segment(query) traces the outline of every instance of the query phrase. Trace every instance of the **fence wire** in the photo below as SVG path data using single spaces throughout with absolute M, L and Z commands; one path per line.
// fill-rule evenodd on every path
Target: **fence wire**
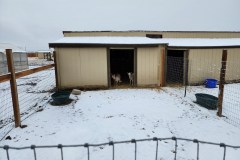
M 41 149 L 45 149 L 52 150 L 57 149 L 59 150 L 58 154 L 58 158 L 54 155 L 56 159 L 65 160 L 63 159 L 68 159 L 71 157 L 68 157 L 64 154 L 67 149 L 70 148 L 73 150 L 75 148 L 85 148 L 86 150 L 84 154 L 88 160 L 92 159 L 94 156 L 94 151 L 90 150 L 91 148 L 100 147 L 110 147 L 112 150 L 108 150 L 108 154 L 101 158 L 106 159 L 110 159 L 114 160 L 118 158 L 121 154 L 116 152 L 116 146 L 122 144 L 130 144 L 133 146 L 131 151 L 133 154 L 132 159 L 136 160 L 139 159 L 139 148 L 142 142 L 151 142 L 156 144 L 151 147 L 152 152 L 150 153 L 153 154 L 151 159 L 155 160 L 162 159 L 161 156 L 164 155 L 164 152 L 161 152 L 161 146 L 162 146 L 160 142 L 165 141 L 163 142 L 172 141 L 174 150 L 173 148 L 172 154 L 173 154 L 171 159 L 177 160 L 178 159 L 182 159 L 181 156 L 179 158 L 180 145 L 178 144 L 182 141 L 183 142 L 187 142 L 195 144 L 194 151 L 195 149 L 195 159 L 198 160 L 202 159 L 206 159 L 206 155 L 202 156 L 201 151 L 206 145 L 211 146 L 219 147 L 223 149 L 218 153 L 223 160 L 227 160 L 227 149 L 233 149 L 236 151 L 240 151 L 240 146 L 229 145 L 222 143 L 217 143 L 202 141 L 195 139 L 190 139 L 173 137 L 169 138 L 161 138 L 153 137 L 155 138 L 143 139 L 135 139 L 124 141 L 112 141 L 104 143 L 96 144 L 88 144 L 90 143 L 71 145 L 64 145 L 60 144 L 58 145 L 54 145 L 38 146 L 34 145 L 22 147 L 14 147 L 6 145 L 4 146 L 0 146 L 0 150 L 5 150 L 5 157 L 2 153 L 0 158 L 10 160 L 13 155 L 19 159 L 20 155 L 16 155 L 16 152 L 13 153 L 14 150 L 25 152 L 27 150 L 33 152 L 28 154 L 28 159 L 38 160 L 40 155 L 39 152 Z M 52 159 L 51 154 L 44 158 Z M 208 155 L 212 155 L 209 152 Z M 74 153 L 77 154 L 77 152 Z M 19 154 L 25 154 L 21 153 Z
M 34 112 L 42 109 L 43 105 L 47 102 L 42 100 L 46 100 L 49 98 L 49 94 L 52 93 L 55 88 L 55 72 L 53 68 L 51 69 L 46 70 L 36 73 L 17 79 L 17 83 L 19 102 L 21 118 L 22 119 L 23 119 L 29 114 L 33 111 Z
M 179 86 L 183 85 L 184 81 L 184 59 L 183 57 L 167 56 L 167 69 L 166 82 L 168 86 L 175 85 L 181 85 Z
M 228 63 L 227 61 L 226 69 L 226 73 L 225 80 L 226 82 L 224 86 L 223 106 L 223 116 L 226 116 L 226 121 L 240 128 L 240 72 L 239 68 L 240 66 L 239 62 L 232 63 Z
M 42 110 L 42 109 L 49 97 L 49 95 L 55 88 L 55 73 L 54 68 L 53 68 L 42 71 L 26 76 L 20 78 L 16 80 L 17 82 L 17 86 L 20 112 L 21 116 L 21 120 L 23 120 L 33 113 Z M 14 120 L 11 94 L 10 83 L 9 81 L 1 83 L 0 84 L 0 137 L 0 141 L 14 126 Z M 17 66 L 18 68 L 21 66 Z
M 219 102 L 218 98 L 219 90 L 220 77 L 221 65 L 221 61 L 213 63 L 207 63 L 203 65 L 197 65 L 195 61 L 189 61 L 188 78 L 188 85 L 186 90 L 187 96 L 192 98 L 196 103 L 197 101 L 196 94 L 206 94 L 211 95 L 207 97 L 200 97 L 200 105 L 208 109 L 212 109 L 217 110 L 217 106 Z M 223 116 L 225 116 L 224 120 L 235 126 L 240 128 L 240 72 L 239 67 L 240 69 L 240 63 L 231 59 L 226 61 L 226 64 L 224 89 L 223 102 Z M 206 87 L 207 79 L 215 79 L 218 81 L 216 87 L 210 88 Z M 197 96 L 203 96 L 199 95 Z M 211 97 L 210 96 L 215 96 Z
M 11 94 L 10 83 L 8 82 L 3 82 L 5 83 L 0 83 L 0 140 L 14 127 L 13 114 L 12 99 Z

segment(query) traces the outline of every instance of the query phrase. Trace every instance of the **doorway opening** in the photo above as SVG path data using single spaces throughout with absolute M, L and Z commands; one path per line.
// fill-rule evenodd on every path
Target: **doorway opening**
M 167 70 L 166 81 L 167 85 L 183 85 L 184 81 L 184 50 L 168 50 L 167 53 Z
M 111 75 L 116 74 L 114 75 L 119 74 L 121 77 L 121 83 L 118 84 L 118 86 L 128 86 L 130 85 L 129 81 L 128 72 L 134 72 L 134 49 L 110 49 L 110 73 Z M 111 82 L 111 86 L 114 86 L 114 81 L 112 78 L 112 76 L 110 76 Z

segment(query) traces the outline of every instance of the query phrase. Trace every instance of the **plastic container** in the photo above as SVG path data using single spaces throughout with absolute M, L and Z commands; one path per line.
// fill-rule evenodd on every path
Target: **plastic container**
M 71 93 L 66 91 L 59 91 L 61 92 L 57 92 L 51 95 L 52 98 L 54 102 L 59 103 L 57 104 L 62 104 L 66 103 L 69 99 L 69 97 Z
M 205 82 L 205 87 L 208 88 L 216 88 L 217 82 L 217 80 L 215 79 L 206 79 Z
M 216 110 L 217 108 L 218 102 L 218 98 L 212 95 L 201 93 L 197 93 L 196 95 L 195 93 L 196 99 L 196 103 L 208 109 L 212 110 Z

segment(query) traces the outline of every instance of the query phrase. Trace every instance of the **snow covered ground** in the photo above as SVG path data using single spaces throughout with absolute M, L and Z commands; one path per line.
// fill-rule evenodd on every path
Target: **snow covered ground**
M 196 139 L 218 143 L 223 142 L 230 145 L 240 145 L 240 129 L 228 123 L 222 118 L 216 117 L 216 111 L 210 111 L 194 103 L 195 100 L 194 93 L 201 92 L 211 93 L 216 96 L 219 89 L 207 89 L 202 86 L 196 87 L 189 87 L 187 97 L 183 98 L 184 88 L 177 88 L 147 89 L 119 89 L 82 92 L 80 96 L 70 95 L 74 102 L 65 106 L 57 106 L 47 105 L 42 112 L 38 112 L 21 123 L 29 126 L 23 129 L 17 128 L 8 133 L 12 140 L 4 140 L 0 142 L 0 146 L 7 145 L 18 147 L 23 146 L 28 146 L 33 144 L 38 145 L 76 144 L 93 143 L 100 143 L 104 142 L 146 138 L 156 137 L 163 138 L 175 136 L 185 138 Z M 200 144 L 200 159 L 207 160 L 223 159 L 223 148 L 216 146 Z M 177 159 L 182 160 L 189 160 L 196 159 L 196 144 L 182 141 L 178 143 L 178 152 Z M 156 142 L 138 142 L 138 159 L 154 159 L 155 153 Z M 160 160 L 174 159 L 174 141 L 160 141 L 158 153 Z M 115 159 L 134 159 L 134 144 L 122 144 L 115 146 Z M 69 148 L 64 150 L 64 155 L 65 159 L 73 160 L 78 159 L 87 159 L 87 153 L 86 148 Z M 90 148 L 91 159 L 111 159 L 112 152 L 110 147 L 105 146 L 101 147 Z M 37 149 L 37 158 L 45 160 L 48 159 L 54 160 L 60 159 L 60 153 L 59 149 Z M 10 150 L 10 158 L 20 160 L 33 159 L 33 152 L 30 150 L 24 150 L 18 151 Z M 240 149 L 227 149 L 226 159 L 233 160 L 239 160 L 240 154 Z M 0 149 L 0 159 L 7 159 L 4 151 Z
M 53 61 L 49 61 L 46 59 L 38 59 L 38 57 L 28 57 L 28 64 L 30 68 L 38 66 L 42 66 L 50 64 L 53 64 L 55 62 Z

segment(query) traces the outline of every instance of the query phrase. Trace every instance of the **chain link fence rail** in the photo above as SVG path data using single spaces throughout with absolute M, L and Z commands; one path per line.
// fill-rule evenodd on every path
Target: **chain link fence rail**
M 208 148 L 208 146 L 214 146 L 216 150 L 218 148 L 223 148 L 220 150 L 218 150 L 218 157 L 224 160 L 231 159 L 226 157 L 232 157 L 227 155 L 227 150 L 233 149 L 238 153 L 240 150 L 240 146 L 229 145 L 222 143 L 217 143 L 202 141 L 195 139 L 190 139 L 173 137 L 167 138 L 161 138 L 153 137 L 155 138 L 143 139 L 135 139 L 124 141 L 111 141 L 106 143 L 94 144 L 84 143 L 86 144 L 66 145 L 58 144 L 60 145 L 54 145 L 38 146 L 34 145 L 22 147 L 14 147 L 6 145 L 4 146 L 0 146 L 1 153 L 2 153 L 0 158 L 3 159 L 9 160 L 13 157 L 20 157 L 19 154 L 25 154 L 24 151 L 31 151 L 32 153 L 28 152 L 28 159 L 36 160 L 41 158 L 37 158 L 44 152 L 38 152 L 43 149 L 47 149 L 51 151 L 56 151 L 58 148 L 58 156 L 54 155 L 52 158 L 52 154 L 45 154 L 45 159 L 58 159 L 62 160 L 71 158 L 66 156 L 64 153 L 69 149 L 73 150 L 77 148 L 78 151 L 81 147 L 86 149 L 85 153 L 81 152 L 86 156 L 81 159 L 94 159 L 94 151 L 90 150 L 91 148 L 102 147 L 102 150 L 104 147 L 109 148 L 109 146 L 111 150 L 108 149 L 108 152 L 103 157 L 99 157 L 96 159 L 113 159 L 111 160 L 119 159 L 118 157 L 123 154 L 116 152 L 116 146 L 121 144 L 125 144 L 132 145 L 132 149 L 130 151 L 134 156 L 130 156 L 128 151 L 128 159 L 130 158 L 136 160 L 143 159 L 139 156 L 141 152 L 139 150 L 141 145 L 146 145 L 142 142 L 150 142 L 156 144 L 151 147 L 152 153 L 151 151 L 152 156 L 148 155 L 149 159 L 159 160 L 157 159 L 164 160 L 161 158 L 164 154 L 163 150 L 161 150 L 162 144 L 161 142 L 173 142 L 172 156 L 170 159 L 178 160 L 177 159 L 190 159 L 186 157 L 182 158 L 179 155 L 180 150 L 179 147 L 181 142 L 185 142 L 193 144 L 192 148 L 194 148 L 195 152 L 195 158 L 190 158 L 195 160 L 205 159 L 212 154 L 209 150 L 206 156 L 206 151 L 204 152 L 205 156 L 201 151 L 205 148 Z M 77 152 L 73 152 L 67 156 L 72 156 L 72 154 L 77 154 Z M 3 155 L 3 151 L 5 151 L 5 155 Z

